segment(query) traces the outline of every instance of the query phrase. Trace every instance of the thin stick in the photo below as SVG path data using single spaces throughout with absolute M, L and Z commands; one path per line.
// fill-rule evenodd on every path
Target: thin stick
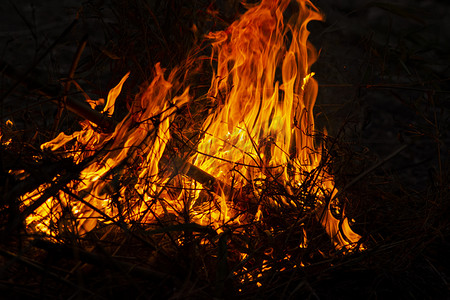
M 66 98 L 66 102 L 65 105 L 68 110 L 85 119 L 97 125 L 105 131 L 110 133 L 114 130 L 116 123 L 110 118 L 93 109 L 86 103 L 69 98 Z M 59 105 L 58 96 L 61 90 L 57 89 L 46 88 L 45 85 L 31 78 L 25 78 L 18 80 L 21 76 L 10 65 L 5 62 L 0 61 L 0 70 L 7 76 L 15 80 L 19 83 L 31 90 L 34 90 L 41 95 L 44 96 L 53 102 Z
M 341 190 L 337 193 L 335 197 L 341 192 L 347 189 L 356 183 L 372 171 L 391 159 L 397 155 L 402 151 L 408 147 L 408 144 L 405 144 L 377 163 L 356 177 Z
M 56 133 L 63 111 L 66 105 L 65 105 L 67 101 L 67 94 L 69 93 L 70 87 L 72 82 L 78 65 L 82 54 L 84 50 L 87 43 L 88 34 L 87 36 L 87 34 L 83 36 L 83 37 L 75 55 L 75 57 L 70 68 L 67 80 L 65 83 L 63 95 L 61 102 L 59 105 L 57 114 L 55 117 L 55 121 L 53 125 L 52 132 L 52 136 L 54 137 Z
M 99 297 L 101 296 L 81 286 L 77 285 L 72 282 L 65 279 L 61 276 L 58 274 L 49 271 L 47 266 L 44 267 L 39 264 L 27 259 L 24 257 L 10 252 L 2 249 L 0 247 L 0 255 L 6 258 L 7 258 L 18 261 L 19 262 L 26 266 L 36 270 L 42 274 L 45 274 L 50 276 L 51 277 L 68 285 L 74 287 L 90 294 L 91 295 Z M 101 299 L 105 299 L 102 296 Z
M 3 100 L 11 94 L 22 82 L 26 80 L 29 74 L 47 55 L 63 38 L 64 37 L 72 30 L 78 21 L 78 19 L 75 19 L 61 34 L 36 60 L 27 70 L 25 73 L 18 77 L 17 81 L 0 97 L 0 101 L 3 102 Z M 0 65 L 0 69 L 4 69 L 1 63 Z
M 136 276 L 152 279 L 158 279 L 162 280 L 175 278 L 173 276 L 162 272 L 145 268 L 128 263 L 116 260 L 112 257 L 109 257 L 105 255 L 100 255 L 85 251 L 86 250 L 72 248 L 62 245 L 42 240 L 35 240 L 34 245 L 51 253 L 58 253 L 67 256 L 79 259 L 84 262 L 93 265 L 109 268 L 109 269 L 127 273 Z

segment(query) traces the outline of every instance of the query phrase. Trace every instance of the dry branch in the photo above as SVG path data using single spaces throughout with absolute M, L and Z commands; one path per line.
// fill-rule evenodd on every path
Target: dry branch
M 55 272 L 48 270 L 49 266 L 45 265 L 45 266 L 26 258 L 21 255 L 17 255 L 15 254 L 0 248 L 0 255 L 9 260 L 18 262 L 30 269 L 34 269 L 40 273 L 55 279 L 64 283 L 69 286 L 71 286 L 97 297 L 99 296 L 94 292 L 72 282 L 64 278 L 60 275 Z M 99 298 L 103 300 L 103 297 Z
M 67 94 L 69 93 L 70 87 L 72 82 L 79 62 L 82 54 L 87 44 L 87 35 L 85 35 L 82 39 L 76 53 L 69 72 L 67 80 L 64 86 L 64 89 L 62 101 L 59 104 L 57 115 L 56 114 L 54 125 L 52 131 L 52 136 L 55 136 L 58 127 L 64 108 L 64 104 L 67 103 Z
M 107 132 L 111 132 L 114 130 L 116 123 L 110 118 L 94 110 L 86 103 L 66 97 L 66 100 L 63 104 L 68 110 L 85 119 L 95 124 Z M 60 104 L 60 89 L 45 87 L 47 86 L 31 78 L 20 78 L 20 74 L 15 69 L 5 62 L 0 62 L 0 69 L 6 76 L 16 80 L 30 90 L 33 90 L 39 94 L 47 98 L 55 104 Z
M 25 81 L 30 73 L 50 52 L 56 45 L 60 43 L 63 38 L 74 28 L 78 21 L 76 18 L 72 23 L 68 25 L 57 39 L 43 52 L 27 70 L 25 73 L 21 74 L 15 73 L 16 82 L 1 96 L 0 101 L 4 102 L 2 101 L 7 97 L 21 84 Z M 7 66 L 4 62 L 0 62 L 0 70 L 4 70 Z
M 62 176 L 56 180 L 52 181 L 51 186 L 45 190 L 43 194 L 31 204 L 27 207 L 16 217 L 11 226 L 12 229 L 14 229 L 19 225 L 23 223 L 27 217 L 31 214 L 43 204 L 51 197 L 56 194 L 59 190 L 65 186 L 71 181 L 72 181 L 77 174 L 82 170 L 80 165 L 75 166 L 75 165 L 70 168 L 71 173 Z M 9 197 L 13 197 L 18 194 L 15 188 L 12 193 L 11 192 Z M 64 168 L 62 171 L 58 170 L 60 175 L 68 170 Z M 31 186 L 36 184 L 33 179 L 31 182 Z
M 343 188 L 342 190 L 338 191 L 337 195 L 340 194 L 345 191 L 367 175 L 377 168 L 397 155 L 401 152 L 408 147 L 409 144 L 405 144 L 400 147 L 394 151 L 386 157 L 360 174 L 356 177 Z

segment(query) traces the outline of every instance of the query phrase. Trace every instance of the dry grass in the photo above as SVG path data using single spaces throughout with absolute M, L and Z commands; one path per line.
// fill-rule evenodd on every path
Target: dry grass
M 450 45 L 440 22 L 449 11 L 448 4 L 436 2 L 436 6 L 420 7 L 407 1 L 387 4 L 371 1 L 344 5 L 336 1 L 318 1 L 328 18 L 324 24 L 310 24 L 312 42 L 323 50 L 314 68 L 320 91 L 316 108 L 317 122 L 329 129 L 328 154 L 346 214 L 355 219 L 353 229 L 362 235 L 367 250 L 345 255 L 334 249 L 322 227 L 308 211 L 272 210 L 264 221 L 229 227 L 219 235 L 212 229 L 169 216 L 159 219 L 157 224 L 126 224 L 116 221 L 108 225 L 100 224 L 92 231 L 81 237 L 68 230 L 62 230 L 56 241 L 49 242 L 26 232 L 21 224 L 26 211 L 21 210 L 17 197 L 45 182 L 50 182 L 55 174 L 64 174 L 47 193 L 55 193 L 78 176 L 78 169 L 56 155 L 40 152 L 39 145 L 61 131 L 69 132 L 78 129 L 78 117 L 50 103 L 52 97 L 83 100 L 85 92 L 94 99 L 104 97 L 129 69 L 132 75 L 118 101 L 114 120 L 121 121 L 139 89 L 154 76 L 152 67 L 157 61 L 170 70 L 193 55 L 208 55 L 208 47 L 201 37 L 206 32 L 225 28 L 242 10 L 237 1 L 117 1 L 108 2 L 87 1 L 78 11 L 79 19 L 74 30 L 49 37 L 37 28 L 23 6 L 13 10 L 27 21 L 29 33 L 37 45 L 34 50 L 12 52 L 7 46 L 3 60 L 15 56 L 27 62 L 17 66 L 20 78 L 9 79 L 4 71 L 1 79 L 3 140 L 13 138 L 12 143 L 1 147 L 0 222 L 0 289 L 7 299 L 78 298 L 82 299 L 123 298 L 219 299 L 226 298 L 260 299 L 335 298 L 448 298 L 449 265 L 443 260 L 449 249 L 449 186 L 448 109 L 449 91 L 446 84 L 450 75 L 446 61 Z M 199 104 L 211 76 L 204 67 L 190 82 L 183 82 L 183 69 L 179 74 L 179 89 L 192 84 L 194 99 L 188 111 L 181 110 L 173 126 L 178 135 L 169 145 L 167 155 L 175 155 L 186 146 L 186 136 L 195 141 L 199 134 L 200 124 L 211 104 Z M 86 32 L 91 34 L 72 75 L 70 71 Z M 303 232 L 298 223 L 305 223 L 310 238 L 307 248 L 298 248 Z M 37 79 L 31 90 L 16 84 L 18 80 L 28 82 L 23 73 Z M 281 187 L 273 185 L 265 189 L 267 198 L 283 192 Z M 9 171 L 24 169 L 29 177 L 13 176 Z M 68 78 L 74 78 L 81 88 L 73 84 L 67 89 Z M 256 209 L 250 205 L 242 209 L 253 214 Z M 71 226 L 69 217 L 59 229 Z M 249 255 L 244 261 L 239 259 L 239 252 Z M 260 277 L 251 279 L 245 275 L 260 273 Z M 133 178 L 121 176 L 122 185 Z M 45 91 L 50 97 L 45 97 L 35 91 Z M 7 119 L 12 119 L 15 125 L 5 125 Z M 185 66 L 202 69 L 202 65 Z

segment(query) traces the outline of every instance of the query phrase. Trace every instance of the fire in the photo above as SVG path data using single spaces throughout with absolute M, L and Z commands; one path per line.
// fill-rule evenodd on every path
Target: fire
M 251 7 L 225 31 L 213 32 L 207 35 L 212 44 L 211 65 L 214 73 L 206 97 L 213 100 L 217 108 L 209 114 L 202 126 L 202 138 L 196 146 L 196 151 L 187 158 L 177 158 L 172 173 L 162 172 L 161 165 L 166 164 L 165 151 L 173 135 L 172 126 L 178 110 L 192 100 L 188 88 L 180 94 L 174 91 L 176 69 L 166 79 L 162 68 L 157 63 L 155 79 L 135 98 L 129 113 L 115 128 L 114 133 L 101 133 L 90 121 L 83 121 L 81 130 L 69 135 L 62 133 L 53 140 L 42 145 L 42 149 L 54 152 L 69 158 L 81 169 L 77 180 L 72 180 L 54 196 L 46 199 L 25 222 L 31 230 L 55 237 L 62 229 L 68 229 L 80 235 L 92 230 L 99 222 L 130 222 L 134 221 L 151 223 L 162 216 L 170 214 L 198 224 L 210 226 L 220 233 L 223 226 L 264 219 L 265 213 L 271 209 L 287 208 L 307 211 L 315 215 L 330 236 L 337 248 L 353 249 L 361 237 L 350 229 L 348 220 L 342 212 L 340 221 L 332 214 L 331 205 L 337 192 L 332 176 L 328 174 L 325 158 L 321 156 L 324 149 L 314 138 L 315 130 L 313 111 L 318 85 L 310 68 L 318 56 L 308 40 L 307 24 L 311 21 L 324 19 L 318 9 L 308 0 L 297 0 L 297 9 L 290 7 L 291 0 L 264 0 L 259 4 Z M 58 176 L 51 182 L 22 197 L 25 207 L 41 199 L 47 189 L 63 180 Z M 102 113 L 112 116 L 115 102 L 128 75 L 109 93 Z M 210 181 L 201 182 L 197 177 L 188 175 L 193 169 L 203 172 L 215 180 L 213 191 L 206 198 L 204 190 Z M 257 211 L 250 215 L 240 213 L 241 199 L 245 193 L 250 194 L 245 197 L 257 207 Z M 178 178 L 181 192 L 172 194 L 167 188 L 173 185 L 174 178 Z M 305 241 L 299 241 L 300 247 L 307 247 L 306 232 Z M 275 191 L 268 197 L 266 191 L 272 187 Z M 311 194 L 314 201 L 307 200 Z M 69 219 L 77 222 L 68 224 Z

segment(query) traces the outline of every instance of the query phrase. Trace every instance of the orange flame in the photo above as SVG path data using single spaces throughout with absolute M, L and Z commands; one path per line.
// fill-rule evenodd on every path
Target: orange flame
M 345 216 L 339 221 L 330 211 L 330 201 L 337 193 L 332 177 L 327 172 L 322 156 L 323 145 L 317 146 L 313 136 L 315 132 L 313 111 L 318 85 L 310 68 L 318 56 L 314 48 L 307 40 L 309 35 L 306 25 L 311 21 L 324 19 L 318 9 L 308 0 L 297 0 L 297 8 L 290 7 L 290 0 L 262 0 L 260 4 L 252 7 L 225 31 L 211 33 L 207 36 L 212 44 L 211 64 L 214 71 L 207 96 L 216 102 L 218 109 L 205 120 L 202 130 L 204 137 L 198 144 L 196 154 L 190 158 L 191 163 L 236 191 L 246 186 L 252 186 L 255 202 L 261 206 L 254 218 L 264 218 L 262 207 L 311 207 L 337 247 L 351 249 L 361 237 L 352 231 Z M 137 97 L 128 115 L 116 128 L 113 134 L 98 133 L 88 121 L 82 123 L 83 129 L 71 135 L 62 134 L 41 147 L 55 151 L 61 149 L 78 164 L 91 157 L 90 161 L 80 174 L 80 178 L 71 182 L 68 187 L 76 195 L 69 195 L 64 191 L 46 201 L 27 221 L 28 226 L 52 236 L 59 230 L 55 226 L 67 214 L 77 217 L 76 232 L 82 234 L 93 229 L 99 219 L 106 222 L 118 219 L 148 221 L 159 215 L 187 211 L 192 221 L 219 229 L 225 223 L 245 221 L 238 216 L 229 191 L 225 189 L 218 191 L 213 205 L 204 202 L 200 194 L 201 184 L 185 176 L 182 192 L 174 197 L 163 188 L 171 178 L 160 174 L 158 164 L 171 137 L 170 129 L 176 109 L 190 101 L 189 91 L 185 90 L 181 96 L 172 96 L 172 85 L 176 69 L 165 80 L 162 69 L 156 64 L 156 76 L 147 89 Z M 140 165 L 131 184 L 134 193 L 129 193 L 126 186 L 115 187 L 122 174 L 124 165 L 136 164 Z M 103 113 L 112 114 L 115 101 L 127 76 L 110 92 Z M 41 196 L 48 184 L 22 197 L 26 206 Z M 284 188 L 284 195 L 264 196 L 264 191 L 271 183 Z M 113 198 L 118 196 L 121 201 L 129 203 L 130 209 L 125 215 L 113 205 Z M 315 203 L 305 203 L 305 185 L 309 194 L 314 195 Z M 287 23 L 285 15 L 291 15 Z

